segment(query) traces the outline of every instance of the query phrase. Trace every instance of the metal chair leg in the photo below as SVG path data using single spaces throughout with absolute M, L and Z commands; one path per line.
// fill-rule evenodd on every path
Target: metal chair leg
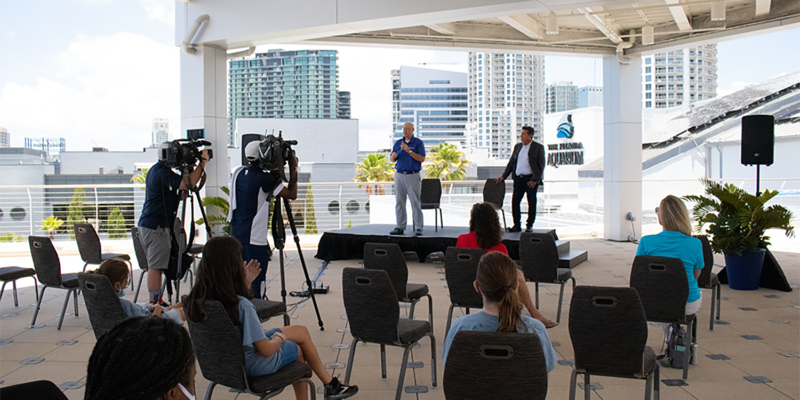
M 141 271 L 139 282 L 136 289 L 135 294 L 133 301 L 135 304 L 137 301 L 138 297 L 141 287 L 143 279 L 143 278 L 145 275 L 146 271 Z
M 689 364 L 691 356 L 691 345 L 694 341 L 692 333 L 693 331 L 693 323 L 695 318 L 692 318 L 687 321 L 687 335 L 688 337 L 684 344 L 685 350 L 684 348 L 683 373 L 683 378 L 685 381 L 688 377 Z
M 538 311 L 539 307 L 539 289 L 538 282 L 534 282 L 535 284 L 535 306 L 537 309 Z
M 431 329 L 432 331 L 433 329 L 433 313 L 432 308 L 433 310 L 432 301 L 432 295 L 431 297 L 428 293 L 426 296 L 428 297 L 429 303 L 429 313 L 428 318 Z
M 585 400 L 591 400 L 591 390 L 590 375 L 587 371 L 584 374 L 584 392 Z
M 205 397 L 205 400 L 210 400 L 214 389 L 217 384 L 218 383 L 212 382 L 210 382 L 212 383 L 208 386 Z
M 573 370 L 571 374 L 570 386 L 569 395 L 569 400 L 575 400 L 577 381 L 577 371 L 573 366 Z
M 431 363 L 432 381 L 432 385 L 434 388 L 437 387 L 437 371 L 436 360 L 437 356 L 436 349 L 436 342 L 431 326 L 431 332 L 429 335 L 431 342 Z
M 78 301 L 77 295 L 78 293 L 78 289 L 76 289 L 72 292 L 73 296 L 73 300 L 74 305 L 75 315 L 77 317 L 79 316 Z
M 561 286 L 559 296 L 557 312 L 557 323 L 560 323 L 560 319 L 562 307 L 564 288 L 564 287 L 567 282 L 568 281 L 563 281 L 562 283 L 561 281 Z
M 442 228 L 444 228 L 443 223 L 443 213 L 441 208 L 439 208 L 439 222 Z
M 720 318 L 721 297 L 721 285 L 718 284 L 716 287 L 717 288 L 716 297 L 717 298 L 716 305 L 716 319 L 719 320 Z
M 87 267 L 89 263 L 87 262 L 86 262 L 83 267 L 82 273 L 83 272 L 85 272 Z
M 352 369 L 353 362 L 355 354 L 355 351 L 358 340 L 359 339 L 355 338 L 351 341 L 350 352 L 346 369 L 346 373 L 344 383 L 345 385 L 349 385 L 349 381 Z
M 653 394 L 654 400 L 660 400 L 660 367 L 658 363 L 659 362 L 656 362 L 654 374 L 654 381 Z
M 438 232 L 438 215 L 436 211 L 436 209 L 434 209 L 435 222 L 434 223 L 435 231 Z
M 31 326 L 35 325 L 35 322 L 37 318 L 39 310 L 40 310 L 41 303 L 43 299 L 43 295 L 47 286 L 45 285 L 44 284 L 40 294 L 39 295 L 31 324 Z
M 401 400 L 402 395 L 404 386 L 404 380 L 407 368 L 407 364 L 410 351 L 413 344 L 405 346 L 404 354 L 403 356 L 396 394 L 395 400 Z
M 453 311 L 455 306 L 451 303 L 451 304 L 448 311 L 448 317 L 446 325 L 445 338 L 448 336 L 450 327 L 451 326 L 452 318 Z
M 4 292 L 4 289 L 6 285 L 8 282 L 3 282 L 3 284 L 1 288 L 0 289 L 0 301 L 2 298 L 2 296 Z M 16 307 L 16 303 L 15 301 L 15 305 Z
M 420 300 L 418 299 L 417 299 L 410 302 L 409 311 L 409 320 L 413 320 L 414 318 L 414 312 L 416 303 Z
M 17 291 L 16 280 L 14 280 L 13 282 L 12 280 L 13 294 L 13 295 L 15 307 L 18 307 L 18 295 Z
M 63 322 L 64 317 L 66 313 L 66 310 L 72 290 L 69 290 L 66 295 L 65 300 L 62 307 L 62 310 L 57 328 L 57 330 L 60 330 Z
M 651 373 L 646 376 L 645 396 L 645 400 L 651 400 L 651 395 L 653 383 L 653 374 Z
M 711 300 L 710 318 L 709 325 L 709 329 L 713 331 L 714 329 L 714 315 L 716 307 L 716 287 L 712 287 Z
M 37 302 L 39 301 L 39 297 L 38 282 L 37 278 L 34 276 L 32 276 L 32 277 L 34 281 L 35 289 L 35 293 Z
M 382 380 L 386 380 L 387 378 L 386 365 L 386 356 L 385 345 L 381 343 L 380 347 L 381 353 L 381 364 Z

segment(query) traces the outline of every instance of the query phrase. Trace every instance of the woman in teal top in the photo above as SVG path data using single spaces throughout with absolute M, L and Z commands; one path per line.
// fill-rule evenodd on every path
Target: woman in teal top
M 697 280 L 704 265 L 704 260 L 702 246 L 700 240 L 691 236 L 691 221 L 686 207 L 683 201 L 676 196 L 667 195 L 656 209 L 659 224 L 663 226 L 663 231 L 656 235 L 649 235 L 641 238 L 636 255 L 656 256 L 678 258 L 683 261 L 689 284 L 689 294 L 686 307 L 686 315 L 694 315 L 700 308 L 702 300 Z

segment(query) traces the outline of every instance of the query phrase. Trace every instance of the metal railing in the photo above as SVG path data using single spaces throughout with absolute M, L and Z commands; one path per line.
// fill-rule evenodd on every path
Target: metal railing
M 118 224 L 121 217 L 126 231 L 138 221 L 144 199 L 144 186 L 140 184 L 118 185 L 79 185 L 0 186 L 0 241 L 24 240 L 27 235 L 53 235 L 58 239 L 69 239 L 72 223 L 85 221 L 93 224 L 102 238 L 115 234 L 111 221 Z M 290 203 L 299 234 L 320 234 L 326 231 L 367 224 L 395 224 L 395 199 L 393 182 L 333 182 L 329 183 L 302 183 L 298 185 L 298 198 Z M 603 231 L 603 179 L 578 179 L 574 180 L 546 180 L 538 193 L 537 226 L 557 228 L 571 234 L 598 235 Z M 444 181 L 441 202 L 446 226 L 467 226 L 471 205 L 482 200 L 484 181 Z M 667 193 L 679 196 L 703 193 L 703 187 L 698 179 L 662 179 L 642 181 L 642 215 L 644 224 L 655 223 L 654 208 Z M 761 179 L 761 188 L 781 191 L 771 203 L 785 205 L 800 219 L 800 179 Z M 42 220 L 52 215 L 65 223 L 59 229 L 49 232 L 42 230 Z M 721 182 L 731 183 L 750 192 L 755 192 L 755 179 L 726 179 Z M 509 179 L 503 207 L 508 225 L 512 224 L 511 207 L 512 187 Z M 427 226 L 433 226 L 433 210 L 425 210 Z M 527 210 L 527 202 L 523 199 L 522 210 Z M 209 214 L 219 214 L 216 210 L 209 209 Z M 194 216 L 199 219 L 200 213 L 197 209 Z

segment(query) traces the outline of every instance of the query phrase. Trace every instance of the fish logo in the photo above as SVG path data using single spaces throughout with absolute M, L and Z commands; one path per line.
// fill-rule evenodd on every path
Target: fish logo
M 561 138 L 572 139 L 574 135 L 574 126 L 572 120 L 572 114 L 566 114 L 559 120 L 559 124 L 557 130 L 557 138 Z

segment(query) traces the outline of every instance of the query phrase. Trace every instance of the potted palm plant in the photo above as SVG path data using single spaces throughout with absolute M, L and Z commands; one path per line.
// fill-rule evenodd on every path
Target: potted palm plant
M 755 196 L 731 184 L 721 184 L 703 178 L 706 196 L 691 195 L 683 196 L 685 200 L 694 202 L 693 213 L 697 224 L 696 230 L 701 231 L 706 227 L 712 251 L 724 254 L 730 288 L 740 290 L 756 290 L 759 286 L 761 271 L 767 246 L 770 238 L 764 234 L 767 229 L 783 229 L 787 237 L 792 237 L 794 233 L 791 223 L 794 214 L 781 205 L 771 205 L 765 208 L 765 204 L 778 195 L 778 191 L 765 190 L 760 196 Z
M 54 234 L 65 222 L 59 219 L 59 217 L 51 216 L 41 220 L 41 224 L 40 229 L 43 231 L 48 232 L 48 236 L 52 241 L 54 238 Z

